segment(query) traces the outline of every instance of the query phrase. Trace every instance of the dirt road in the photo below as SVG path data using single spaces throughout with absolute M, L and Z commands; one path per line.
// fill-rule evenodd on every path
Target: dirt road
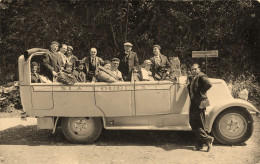
M 69 143 L 63 136 L 61 129 L 57 130 L 56 134 L 52 135 L 50 130 L 37 130 L 36 125 L 36 119 L 30 119 L 26 122 L 22 121 L 18 118 L 0 118 L 0 163 L 9 164 L 17 163 L 21 164 L 26 163 L 30 164 L 40 163 L 63 164 L 92 163 L 96 164 L 101 163 L 149 163 L 159 163 L 163 164 L 168 163 L 217 163 L 221 164 L 225 163 L 230 164 L 234 163 L 239 164 L 260 164 L 260 118 L 254 115 L 255 127 L 253 135 L 244 145 L 227 146 L 215 143 L 213 149 L 208 153 L 205 146 L 204 151 L 193 151 L 193 134 L 189 132 L 150 131 L 110 131 L 104 130 L 97 142 L 91 145 L 74 145 Z

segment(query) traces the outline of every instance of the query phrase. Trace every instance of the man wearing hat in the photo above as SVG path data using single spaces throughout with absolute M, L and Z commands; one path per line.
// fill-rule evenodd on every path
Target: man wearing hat
M 90 52 L 90 56 L 88 56 L 82 59 L 82 60 L 85 64 L 85 66 L 87 78 L 88 81 L 92 81 L 93 78 L 96 74 L 97 76 L 97 69 L 99 66 L 104 64 L 104 63 L 103 59 L 95 55 L 97 55 L 97 49 L 95 48 L 91 48 Z
M 51 42 L 51 43 L 49 51 L 46 52 L 43 59 L 43 64 L 44 66 L 43 71 L 46 76 L 50 79 L 52 80 L 54 76 L 57 76 L 57 74 L 61 69 L 63 65 L 63 63 L 61 57 L 58 53 L 57 50 L 58 52 L 59 43 L 55 41 Z
M 133 46 L 131 43 L 127 42 L 125 43 L 124 44 L 124 49 L 125 51 L 119 54 L 118 57 L 119 58 L 121 62 L 119 66 L 119 70 L 122 72 L 123 77 L 125 81 L 130 81 L 131 79 L 131 73 L 134 66 L 139 66 L 139 64 L 138 57 L 136 52 L 131 51 Z
M 113 58 L 112 61 L 112 65 L 111 69 L 112 73 L 116 76 L 119 81 L 124 81 L 123 76 L 122 78 L 122 73 L 118 70 L 120 61 L 118 58 Z
M 144 81 L 154 81 L 154 79 L 152 75 L 151 68 L 152 62 L 149 60 L 145 60 L 143 64 L 143 68 L 141 68 L 141 80 Z
M 158 45 L 154 45 L 153 50 L 154 56 L 150 58 L 150 60 L 152 63 L 152 71 L 153 77 L 157 80 L 164 80 L 165 78 L 169 73 L 168 69 L 170 68 L 170 64 L 167 57 L 160 53 L 161 47 Z
M 41 83 L 41 80 L 39 74 L 37 73 L 38 69 L 38 65 L 39 67 L 38 63 L 34 62 L 32 62 L 31 65 L 31 83 Z
M 78 60 L 76 63 L 77 67 L 73 72 L 73 74 L 76 78 L 78 82 L 86 82 L 86 74 L 84 72 L 84 65 L 85 65 L 83 61 L 82 60 Z
M 73 69 L 73 63 L 69 62 L 65 64 L 65 66 L 64 70 L 60 71 L 57 75 L 57 81 L 62 83 L 65 84 L 72 85 L 77 82 L 77 80 L 75 76 L 74 76 L 72 71 Z

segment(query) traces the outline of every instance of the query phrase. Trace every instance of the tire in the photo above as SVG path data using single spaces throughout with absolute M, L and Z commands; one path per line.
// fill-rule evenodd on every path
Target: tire
M 223 144 L 230 145 L 240 144 L 245 142 L 252 136 L 253 130 L 253 119 L 249 112 L 245 109 L 240 107 L 232 107 L 234 108 L 229 108 L 223 111 L 219 114 L 214 122 L 212 131 L 214 136 L 219 142 Z
M 103 126 L 102 127 L 102 122 L 100 118 L 96 118 L 86 117 L 88 118 L 80 117 L 73 117 L 71 118 L 62 118 L 61 123 L 62 130 L 64 134 L 68 141 L 69 141 L 72 143 L 80 143 L 87 144 L 92 143 L 97 140 L 102 130 Z

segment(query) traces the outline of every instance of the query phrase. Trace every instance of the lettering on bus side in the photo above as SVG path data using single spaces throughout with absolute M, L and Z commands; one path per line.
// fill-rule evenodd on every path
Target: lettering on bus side
M 67 91 L 65 92 L 70 91 L 80 91 L 78 92 L 83 91 L 94 91 L 94 90 L 92 86 L 91 87 L 79 86 L 61 86 L 57 87 L 53 87 L 53 91 L 62 91 L 60 92 Z
M 101 87 L 96 87 L 96 89 L 94 90 L 99 91 L 128 91 L 132 90 L 132 86 L 99 86 Z

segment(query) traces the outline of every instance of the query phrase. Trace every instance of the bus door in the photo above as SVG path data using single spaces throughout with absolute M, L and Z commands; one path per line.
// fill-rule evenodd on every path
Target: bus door
M 170 87 L 172 86 L 170 81 L 139 81 L 135 82 L 135 97 L 136 115 L 147 115 L 162 114 L 166 114 L 170 113 L 170 97 L 171 99 L 170 92 Z

